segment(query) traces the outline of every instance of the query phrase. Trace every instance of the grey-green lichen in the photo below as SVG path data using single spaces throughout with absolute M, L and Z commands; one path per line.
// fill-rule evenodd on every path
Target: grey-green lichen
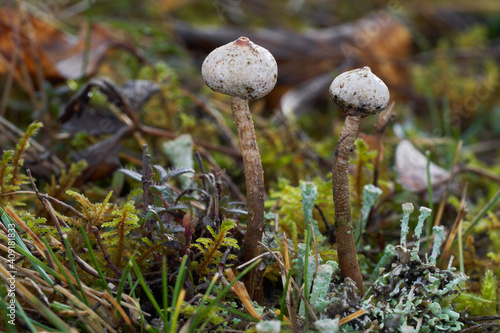
M 410 203 L 405 203 L 402 205 L 403 211 L 403 217 L 401 221 L 402 222 L 401 227 L 401 246 L 406 247 L 406 238 L 408 234 L 409 230 L 409 218 L 414 209 L 414 206 Z
M 278 320 L 270 320 L 268 321 L 262 321 L 256 324 L 256 329 L 258 333 L 279 333 L 281 330 L 281 322 Z
M 436 264 L 437 257 L 439 256 L 440 252 L 440 246 L 444 239 L 444 227 L 442 226 L 434 226 L 433 228 L 434 240 L 432 252 L 430 257 L 429 260 L 431 263 Z
M 314 203 L 318 195 L 317 187 L 314 183 L 310 182 L 304 182 L 301 187 L 302 201 L 302 207 L 306 226 L 309 225 L 310 221 L 312 222 L 315 238 L 318 243 L 322 237 L 321 233 L 319 229 L 318 223 L 313 217 L 313 211 Z
M 363 198 L 361 210 L 361 215 L 358 223 L 358 227 L 356 229 L 355 239 L 358 240 L 360 236 L 364 231 L 367 219 L 368 219 L 370 211 L 372 208 L 376 200 L 382 193 L 381 189 L 371 184 L 363 186 L 363 191 L 362 198 Z
M 432 252 L 428 260 L 421 258 L 427 258 L 427 254 L 420 254 L 420 240 L 426 219 L 430 216 L 431 210 L 421 206 L 417 225 L 413 233 L 414 246 L 407 246 L 406 237 L 411 233 L 409 221 L 413 208 L 413 204 L 405 203 L 403 207 L 401 245 L 387 245 L 371 276 L 371 285 L 363 297 L 358 295 L 355 283 L 350 278 L 342 278 L 339 273 L 338 264 L 331 261 L 321 264 L 321 257 L 318 253 L 318 267 L 316 267 L 316 259 L 312 251 L 306 253 L 306 244 L 299 244 L 297 256 L 295 260 L 295 280 L 300 287 L 310 290 L 309 304 L 318 319 L 310 328 L 310 332 L 328 333 L 361 331 L 415 333 L 438 332 L 457 332 L 463 328 L 460 315 L 454 308 L 454 301 L 462 291 L 461 287 L 468 277 L 450 266 L 442 270 L 435 266 L 440 253 L 440 247 L 444 239 L 444 227 L 434 227 Z M 361 309 L 366 310 L 365 314 L 358 316 L 341 326 L 339 320 L 346 317 Z M 301 301 L 297 315 L 304 318 L 308 310 Z M 308 258 L 308 286 L 304 286 L 305 258 Z
M 310 303 L 314 310 L 320 312 L 324 310 L 328 304 L 329 300 L 325 299 L 329 289 L 330 283 L 334 270 L 331 265 L 324 264 L 319 266 L 316 278 L 314 279 L 314 283 L 312 291 L 310 297 Z
M 339 320 L 338 318 L 334 319 L 330 319 L 326 318 L 328 319 L 322 319 L 315 322 L 315 328 L 321 333 L 335 333 L 339 332 L 340 327 L 339 326 Z
M 430 214 L 431 210 L 421 206 L 419 219 L 414 233 L 415 245 L 410 251 L 406 246 L 406 239 L 408 220 L 412 210 L 407 203 L 403 207 L 402 232 L 401 245 L 394 247 L 391 263 L 386 264 L 384 268 L 376 267 L 381 273 L 372 285 L 362 304 L 369 311 L 372 321 L 378 323 L 377 330 L 385 332 L 453 332 L 461 330 L 463 324 L 460 320 L 460 315 L 454 310 L 450 300 L 462 292 L 459 287 L 468 277 L 464 274 L 455 272 L 453 268 L 442 270 L 436 267 L 436 261 L 439 254 L 439 248 L 444 238 L 444 232 L 443 227 L 434 227 L 434 244 L 432 253 L 429 261 L 421 260 L 418 254 L 420 237 L 422 233 L 424 222 Z M 387 263 L 388 253 L 385 253 L 381 261 Z
M 164 153 L 169 159 L 171 161 L 175 168 L 189 168 L 193 169 L 194 165 L 193 154 L 193 141 L 191 135 L 188 134 L 180 135 L 180 136 L 173 140 L 163 143 L 162 149 Z M 185 175 L 178 176 L 181 183 L 182 189 L 186 189 L 190 187 L 192 182 L 192 177 Z
M 420 213 L 413 237 L 415 241 L 415 245 L 412 250 L 411 253 L 411 260 L 419 260 L 418 251 L 419 253 L 420 243 L 420 236 L 421 236 L 424 225 L 425 220 L 429 217 L 432 211 L 431 209 L 422 206 L 420 209 Z

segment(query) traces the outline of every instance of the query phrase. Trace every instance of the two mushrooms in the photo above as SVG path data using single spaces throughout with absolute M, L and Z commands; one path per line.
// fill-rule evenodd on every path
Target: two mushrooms
M 238 130 L 239 142 L 244 165 L 247 188 L 248 219 L 245 240 L 245 261 L 251 260 L 259 254 L 259 242 L 262 238 L 264 223 L 264 175 L 252 118 L 248 106 L 248 100 L 255 100 L 268 94 L 274 87 L 277 80 L 277 65 L 275 59 L 267 49 L 253 43 L 246 36 L 216 49 L 209 54 L 202 65 L 202 75 L 205 82 L 212 90 L 231 96 L 231 105 L 234 118 Z M 347 117 L 341 132 L 335 154 L 332 173 L 333 196 L 335 208 L 335 221 L 339 263 L 342 276 L 352 278 L 361 292 L 362 289 L 362 278 L 357 261 L 351 216 L 351 207 L 348 171 L 350 157 L 361 119 L 369 115 L 376 114 L 384 110 L 389 102 L 389 92 L 387 86 L 367 67 L 341 73 L 330 85 L 330 97 L 343 111 Z M 247 279 L 247 287 L 252 291 L 259 283 L 254 271 Z

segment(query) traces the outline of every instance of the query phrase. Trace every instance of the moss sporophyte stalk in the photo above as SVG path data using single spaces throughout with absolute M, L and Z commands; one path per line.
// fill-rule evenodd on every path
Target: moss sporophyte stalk
M 277 63 L 269 51 L 262 47 L 255 44 L 245 37 L 240 38 L 216 49 L 209 54 L 202 65 L 202 75 L 206 84 L 215 91 L 231 96 L 231 104 L 234 120 L 238 130 L 239 141 L 245 172 L 245 179 L 247 187 L 247 198 L 248 216 L 244 255 L 246 261 L 253 260 L 259 253 L 258 242 L 262 240 L 264 221 L 264 173 L 257 143 L 253 121 L 248 105 L 248 100 L 255 100 L 268 94 L 275 86 L 277 79 Z M 261 274 L 257 274 L 256 270 L 252 270 L 246 281 L 246 285 L 251 297 L 259 301 L 263 301 L 262 278 Z

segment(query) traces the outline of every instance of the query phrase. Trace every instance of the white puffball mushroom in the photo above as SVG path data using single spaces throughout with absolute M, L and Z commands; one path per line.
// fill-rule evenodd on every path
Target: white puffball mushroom
M 365 116 L 376 114 L 382 111 L 387 107 L 390 97 L 388 88 L 382 80 L 372 73 L 370 67 L 364 67 L 345 72 L 336 77 L 330 86 L 329 93 L 331 98 L 343 111 L 345 115 L 367 117 Z
M 271 53 L 266 49 L 252 42 L 247 37 L 240 37 L 239 39 L 217 48 L 208 55 L 204 61 L 201 70 L 204 81 L 212 90 L 234 97 L 238 97 L 247 100 L 254 100 L 262 97 L 268 94 L 275 86 L 277 79 L 277 64 Z

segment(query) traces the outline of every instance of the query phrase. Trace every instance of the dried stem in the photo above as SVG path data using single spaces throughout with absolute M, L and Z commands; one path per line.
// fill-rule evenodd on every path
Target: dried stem
M 335 153 L 332 172 L 333 197 L 335 209 L 335 229 L 337 244 L 339 264 L 342 276 L 351 278 L 356 284 L 358 288 L 358 292 L 362 295 L 363 289 L 362 278 L 356 256 L 356 248 L 354 238 L 354 230 L 351 217 L 351 205 L 348 166 L 349 168 L 350 155 L 353 149 L 359 126 L 361 120 L 361 116 L 347 116 L 346 121 L 341 131 L 338 144 Z
M 143 197 L 143 212 L 147 212 L 149 205 L 149 200 L 148 191 L 150 186 L 152 182 L 152 177 L 154 176 L 153 171 L 151 165 L 151 156 L 147 152 L 147 144 L 143 144 L 142 161 L 142 173 Z
M 106 247 L 101 238 L 99 230 L 96 226 L 92 226 L 91 229 L 94 235 L 103 254 L 104 258 L 117 277 L 121 277 L 122 273 L 113 262 Z
M 264 174 L 260 154 L 258 147 L 252 118 L 248 106 L 248 101 L 237 97 L 232 97 L 231 101 L 233 116 L 238 129 L 239 142 L 245 170 L 245 178 L 247 189 L 247 198 L 248 216 L 247 229 L 245 239 L 245 251 L 244 255 L 245 261 L 249 261 L 258 255 L 260 251 L 258 243 L 262 238 L 264 222 Z M 263 299 L 262 280 L 262 276 L 257 269 L 253 269 L 249 274 L 246 280 L 246 285 L 251 297 L 258 302 Z

